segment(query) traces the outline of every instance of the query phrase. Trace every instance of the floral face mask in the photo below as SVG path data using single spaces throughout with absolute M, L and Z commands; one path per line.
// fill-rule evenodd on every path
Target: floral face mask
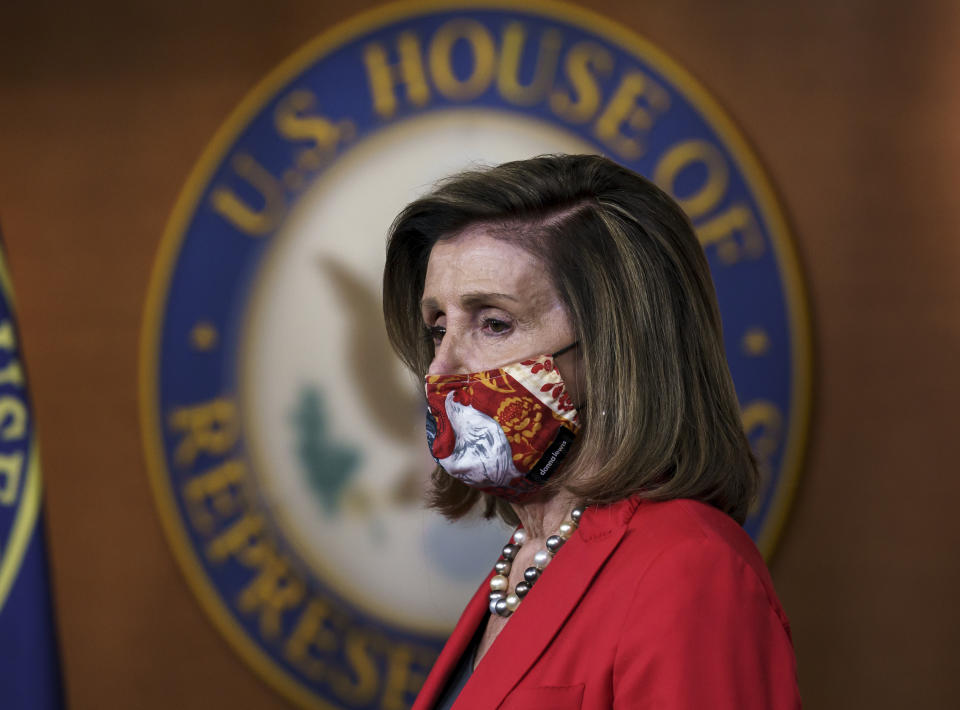
M 548 354 L 493 370 L 457 375 L 428 375 L 425 379 L 427 402 L 427 440 L 434 458 L 447 473 L 482 491 L 514 500 L 522 498 L 534 492 L 554 474 L 569 451 L 580 426 L 578 413 L 555 366 L 554 358 L 578 344 L 574 343 L 552 355 Z

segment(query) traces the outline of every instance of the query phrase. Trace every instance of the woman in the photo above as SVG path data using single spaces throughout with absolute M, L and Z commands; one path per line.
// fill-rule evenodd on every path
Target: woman
M 548 156 L 455 176 L 402 211 L 391 229 L 384 280 L 384 310 L 390 340 L 406 365 L 426 382 L 429 446 L 439 465 L 432 480 L 431 505 L 454 520 L 477 506 L 520 526 L 462 616 L 417 698 L 415 708 L 616 708 L 725 709 L 796 708 L 800 706 L 789 627 L 759 553 L 741 526 L 758 482 L 723 351 L 720 318 L 706 260 L 686 217 L 669 197 L 643 178 L 599 156 Z

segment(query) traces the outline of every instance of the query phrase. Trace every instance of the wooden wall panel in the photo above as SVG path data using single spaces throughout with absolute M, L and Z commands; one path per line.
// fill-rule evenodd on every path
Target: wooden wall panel
M 596 9 L 649 37 L 701 79 L 730 111 L 755 147 L 783 198 L 807 272 L 817 340 L 816 406 L 805 475 L 772 571 L 793 626 L 807 708 L 951 708 L 960 705 L 956 646 L 960 640 L 960 586 L 956 404 L 960 398 L 960 209 L 956 195 L 960 177 L 960 9 L 948 0 L 774 3 L 756 1 L 651 3 L 598 0 Z M 72 708 L 282 708 L 288 705 L 245 666 L 208 622 L 180 575 L 158 524 L 147 482 L 137 423 L 137 345 L 146 283 L 166 218 L 192 164 L 221 121 L 255 82 L 309 38 L 370 3 L 252 2 L 50 2 L 7 6 L 0 27 L 0 208 L 41 435 L 46 479 L 46 508 L 67 685 Z

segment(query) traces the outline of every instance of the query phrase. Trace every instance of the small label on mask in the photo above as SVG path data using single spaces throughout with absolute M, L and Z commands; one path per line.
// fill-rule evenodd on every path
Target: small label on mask
M 527 474 L 528 479 L 538 483 L 543 483 L 547 481 L 552 473 L 568 453 L 575 438 L 575 434 L 565 427 L 561 427 L 558 432 L 556 438 L 540 459 Z

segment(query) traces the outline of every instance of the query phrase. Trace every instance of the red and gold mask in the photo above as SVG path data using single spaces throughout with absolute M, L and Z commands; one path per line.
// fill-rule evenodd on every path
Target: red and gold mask
M 553 359 L 570 348 L 565 348 L 554 355 L 544 355 L 497 369 L 468 374 L 448 375 L 428 375 L 425 379 L 427 402 L 427 439 L 433 456 L 447 473 L 482 491 L 510 499 L 522 498 L 533 492 L 553 475 L 567 454 L 580 427 L 578 414 Z

